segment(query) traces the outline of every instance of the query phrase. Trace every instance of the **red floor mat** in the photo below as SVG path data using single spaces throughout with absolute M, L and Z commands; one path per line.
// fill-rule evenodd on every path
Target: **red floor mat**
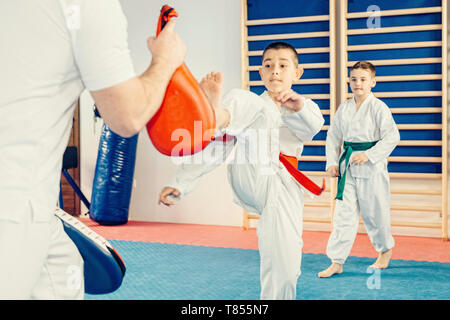
M 84 223 L 106 239 L 165 243 L 235 248 L 248 249 L 258 249 L 256 231 L 254 228 L 247 231 L 240 227 L 183 224 L 130 221 L 126 225 L 114 226 L 102 226 L 89 219 L 81 219 Z M 450 241 L 445 242 L 440 239 L 402 236 L 394 236 L 396 244 L 391 258 L 398 259 L 437 262 L 450 262 Z M 303 252 L 308 253 L 325 254 L 329 233 L 316 231 L 303 231 L 303 238 L 304 243 Z M 376 257 L 377 255 L 366 234 L 358 234 L 350 255 L 361 257 Z

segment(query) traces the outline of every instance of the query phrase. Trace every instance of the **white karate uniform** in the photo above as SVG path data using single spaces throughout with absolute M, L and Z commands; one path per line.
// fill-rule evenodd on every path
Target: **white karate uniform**
M 66 148 L 72 127 L 75 104 L 84 89 L 94 91 L 114 86 L 135 76 L 127 42 L 126 19 L 117 0 L 53 0 L 39 1 L 18 0 L 0 2 L 0 11 L 2 48 L 0 54 L 0 166 L 0 299 L 80 299 L 84 297 L 83 276 L 83 260 L 77 248 L 64 232 L 61 222 L 54 214 L 57 206 L 63 154 Z
M 388 106 L 371 93 L 363 102 L 357 111 L 354 98 L 347 100 L 339 106 L 327 134 L 326 145 L 326 169 L 339 163 L 340 152 L 343 141 L 354 142 L 366 142 L 379 141 L 367 151 L 353 151 L 349 164 L 353 157 L 361 152 L 365 152 L 369 161 L 362 165 L 350 164 L 347 172 L 343 200 L 337 200 L 333 220 L 333 230 L 329 239 L 326 252 L 329 258 L 334 262 L 344 264 L 351 250 L 358 228 L 360 212 L 370 240 L 377 252 L 384 252 L 394 247 L 394 240 L 391 234 L 390 217 L 390 189 L 389 176 L 387 168 L 387 158 L 401 139 L 398 130 Z M 342 175 L 345 167 L 345 160 L 341 165 L 340 171 Z
M 199 177 L 222 164 L 236 145 L 236 155 L 227 168 L 229 182 L 234 192 L 234 202 L 244 209 L 260 215 L 257 230 L 260 258 L 261 299 L 295 299 L 297 280 L 300 273 L 302 242 L 302 214 L 304 202 L 304 190 L 279 161 L 279 152 L 299 158 L 303 149 L 303 141 L 310 141 L 320 130 L 324 122 L 320 109 L 312 100 L 303 98 L 304 106 L 300 111 L 296 112 L 282 106 L 280 112 L 266 92 L 259 96 L 247 90 L 234 89 L 223 98 L 223 105 L 230 113 L 231 118 L 228 127 L 222 132 L 218 132 L 215 136 L 221 136 L 225 133 L 236 137 L 238 141 L 225 143 L 213 141 L 201 152 L 195 156 L 211 160 L 200 164 L 183 163 L 177 170 L 170 186 L 179 190 L 182 196 L 193 190 Z

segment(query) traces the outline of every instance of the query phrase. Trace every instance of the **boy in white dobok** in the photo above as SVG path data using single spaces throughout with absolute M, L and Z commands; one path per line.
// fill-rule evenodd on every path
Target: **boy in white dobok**
M 299 159 L 303 149 L 303 142 L 311 140 L 322 128 L 324 120 L 319 108 L 312 100 L 306 99 L 291 89 L 292 84 L 301 77 L 303 70 L 298 64 L 298 58 L 295 48 L 285 43 L 278 42 L 270 45 L 263 51 L 263 61 L 260 74 L 267 90 L 260 96 L 246 90 L 233 89 L 221 100 L 222 77 L 220 73 L 211 73 L 202 80 L 201 85 L 215 109 L 216 115 L 224 114 L 223 121 L 218 118 L 216 137 L 221 137 L 225 134 L 237 137 L 234 141 L 223 142 L 217 139 L 209 144 L 200 154 L 204 157 L 210 152 L 219 155 L 207 163 L 195 164 L 184 163 L 178 169 L 172 182 L 161 191 L 159 202 L 169 206 L 174 203 L 167 198 L 171 195 L 183 196 L 192 190 L 200 177 L 223 163 L 232 149 L 236 150 L 235 157 L 228 166 L 228 179 L 234 193 L 234 201 L 246 210 L 260 215 L 257 228 L 260 262 L 261 299 L 295 299 L 297 282 L 300 272 L 302 243 L 302 214 L 304 203 L 304 190 L 280 162 L 279 153 Z
M 390 218 L 390 189 L 389 176 L 387 168 L 387 158 L 401 139 L 398 130 L 388 106 L 374 96 L 371 90 L 376 84 L 375 75 L 375 68 L 370 62 L 359 61 L 350 69 L 350 86 L 354 96 L 340 105 L 327 134 L 326 145 L 326 165 L 327 171 L 331 177 L 338 177 L 337 200 L 333 220 L 333 229 L 328 242 L 326 252 L 332 263 L 329 267 L 318 274 L 319 277 L 329 277 L 343 272 L 343 266 L 352 248 L 358 229 L 360 213 L 372 245 L 379 254 L 378 259 L 370 267 L 382 269 L 388 267 L 394 243 L 391 233 Z

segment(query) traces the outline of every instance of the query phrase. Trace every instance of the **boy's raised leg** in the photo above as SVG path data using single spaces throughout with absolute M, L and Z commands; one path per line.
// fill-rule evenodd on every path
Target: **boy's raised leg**
M 223 77 L 221 73 L 212 72 L 208 74 L 201 80 L 200 85 L 214 109 L 216 118 L 216 128 L 221 129 L 227 126 L 230 118 L 228 111 L 222 108 L 221 102 L 221 98 Z
M 221 73 L 210 72 L 212 73 L 208 74 L 201 80 L 200 85 L 207 97 L 210 102 L 215 109 L 220 107 L 220 102 L 222 87 L 223 77 Z

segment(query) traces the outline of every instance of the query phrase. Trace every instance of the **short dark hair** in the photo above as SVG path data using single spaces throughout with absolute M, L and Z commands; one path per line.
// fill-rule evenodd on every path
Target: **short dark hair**
M 298 59 L 298 55 L 296 50 L 295 47 L 294 47 L 288 43 L 280 41 L 276 42 L 273 42 L 271 43 L 267 46 L 265 48 L 262 55 L 262 59 L 264 62 L 264 56 L 267 51 L 271 49 L 279 50 L 280 49 L 288 49 L 292 51 L 294 59 L 293 60 L 295 63 L 296 66 L 299 62 Z
M 362 69 L 367 70 L 371 73 L 372 77 L 375 77 L 376 71 L 375 66 L 371 63 L 367 61 L 358 61 L 351 67 L 350 72 L 353 70 L 358 69 Z

